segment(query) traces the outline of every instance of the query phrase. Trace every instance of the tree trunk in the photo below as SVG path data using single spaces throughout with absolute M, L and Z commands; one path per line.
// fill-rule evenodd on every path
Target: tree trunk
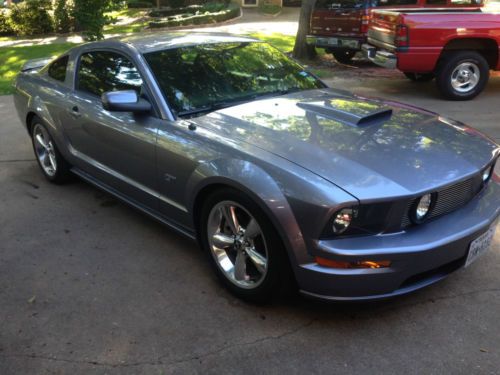
M 158 10 L 161 6 L 161 0 L 156 0 L 156 3 Z
M 298 29 L 294 46 L 293 53 L 294 58 L 304 59 L 302 58 L 313 59 L 316 55 L 316 51 L 314 46 L 307 45 L 306 40 L 306 36 L 309 32 L 310 26 L 310 20 L 311 16 L 316 0 L 302 0 L 301 8 L 300 12 Z
M 12 0 L 8 0 L 6 1 L 7 5 L 6 3 L 7 7 L 9 7 L 9 9 L 12 5 Z

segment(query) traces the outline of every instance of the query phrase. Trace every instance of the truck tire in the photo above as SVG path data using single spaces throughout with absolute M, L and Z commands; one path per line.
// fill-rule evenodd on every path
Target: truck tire
M 420 73 L 404 72 L 404 75 L 410 80 L 416 82 L 427 82 L 433 80 L 435 77 L 434 73 Z
M 436 76 L 436 80 L 437 88 L 445 98 L 458 101 L 469 100 L 481 93 L 489 79 L 489 65 L 485 58 L 477 52 L 473 51 L 457 51 L 448 53 L 444 56 L 438 65 Z
M 337 61 L 338 62 L 344 64 L 349 64 L 353 61 L 352 60 L 356 53 L 355 51 L 347 50 L 337 50 L 332 52 L 333 55 Z

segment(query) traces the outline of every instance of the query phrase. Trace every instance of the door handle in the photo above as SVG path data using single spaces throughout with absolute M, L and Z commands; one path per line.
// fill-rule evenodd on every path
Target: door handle
M 75 119 L 80 117 L 81 115 L 80 111 L 79 113 L 79 108 L 77 106 L 73 106 L 70 112 L 71 116 L 75 118 Z

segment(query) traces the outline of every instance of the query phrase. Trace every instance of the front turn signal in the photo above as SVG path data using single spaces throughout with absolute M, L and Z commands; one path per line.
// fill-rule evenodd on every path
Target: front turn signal
M 315 258 L 317 264 L 324 267 L 342 269 L 374 269 L 385 268 L 390 267 L 391 261 L 386 260 L 378 261 L 368 260 L 353 262 L 337 261 L 324 258 L 320 257 Z

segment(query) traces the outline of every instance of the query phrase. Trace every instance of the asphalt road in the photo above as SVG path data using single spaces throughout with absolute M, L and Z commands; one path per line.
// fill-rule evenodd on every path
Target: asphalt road
M 102 192 L 80 181 L 61 187 L 46 183 L 34 161 L 29 140 L 15 115 L 11 97 L 0 97 L 0 374 L 109 374 L 232 373 L 239 374 L 272 373 L 495 374 L 500 373 L 500 234 L 496 235 L 493 248 L 468 269 L 459 271 L 445 281 L 409 296 L 379 303 L 346 305 L 324 305 L 302 299 L 265 306 L 253 306 L 237 300 L 220 287 L 196 245 Z M 418 86 L 403 79 L 384 81 L 373 77 L 369 79 L 335 79 L 334 83 L 370 95 L 377 94 L 426 106 L 470 123 L 499 140 L 500 83 L 497 79 L 479 99 L 464 104 L 437 100 L 431 84 Z

